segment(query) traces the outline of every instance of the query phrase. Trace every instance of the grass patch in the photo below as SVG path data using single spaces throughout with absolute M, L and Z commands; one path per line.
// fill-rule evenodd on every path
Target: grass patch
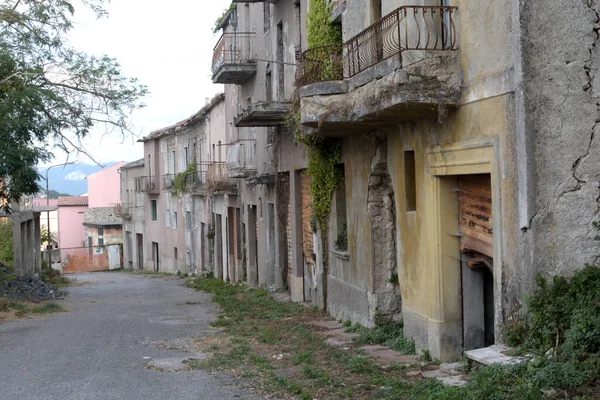
M 363 344 L 380 344 L 385 345 L 403 354 L 416 354 L 414 342 L 408 339 L 404 336 L 402 323 L 390 323 L 378 326 L 372 329 L 365 328 L 359 325 L 356 325 L 346 328 L 346 332 L 354 332 L 360 335 L 356 342 Z
M 54 303 L 47 303 L 40 306 L 34 307 L 30 309 L 30 313 L 34 314 L 38 314 L 40 315 L 56 313 L 65 311 L 64 307 L 58 304 Z
M 49 285 L 54 286 L 58 288 L 63 287 L 73 286 L 74 282 L 70 279 L 66 277 L 59 275 L 48 276 L 47 274 L 42 274 L 41 277 L 42 281 Z
M 202 350 L 212 352 L 215 356 L 194 363 L 193 367 L 216 371 L 227 371 L 245 380 L 252 389 L 269 396 L 284 397 L 292 396 L 299 399 L 327 398 L 370 397 L 376 388 L 366 384 L 371 373 L 381 370 L 369 358 L 362 356 L 353 350 L 343 350 L 328 346 L 306 322 L 323 319 L 323 315 L 320 311 L 297 304 L 275 301 L 265 290 L 248 288 L 242 285 L 234 285 L 212 278 L 198 278 L 188 282 L 188 286 L 214 294 L 213 299 L 221 308 L 222 312 L 212 325 L 222 330 L 220 334 L 228 338 L 227 345 L 217 346 L 208 342 Z M 381 372 L 393 381 L 400 374 L 396 371 Z
M 40 315 L 44 315 L 61 312 L 65 312 L 67 310 L 62 306 L 55 303 L 50 303 L 36 304 L 23 302 L 0 300 L 0 321 L 17 319 L 29 316 Z
M 551 395 L 563 398 L 600 399 L 600 389 L 597 383 L 600 369 L 597 353 L 589 352 L 594 339 L 583 340 L 599 326 L 589 322 L 589 317 L 594 321 L 594 310 L 584 307 L 589 313 L 582 323 L 577 307 L 566 306 L 573 310 L 571 315 L 562 319 L 572 321 L 561 328 L 559 348 L 552 351 L 552 357 L 545 356 L 548 349 L 542 345 L 531 362 L 512 366 L 481 367 L 471 371 L 467 386 L 460 388 L 446 387 L 436 380 L 411 377 L 407 373 L 420 367 L 416 365 L 382 369 L 357 349 L 344 350 L 328 346 L 307 322 L 323 318 L 323 314 L 314 309 L 291 303 L 276 302 L 263 290 L 253 290 L 241 285 L 234 285 L 212 278 L 200 278 L 188 281 L 190 287 L 213 293 L 213 299 L 221 308 L 222 312 L 212 325 L 221 329 L 219 346 L 209 341 L 201 350 L 213 353 L 214 357 L 203 360 L 189 360 L 191 367 L 214 371 L 225 371 L 244 379 L 250 388 L 268 396 L 313 399 L 371 398 L 376 399 L 506 400 L 513 399 L 534 400 L 547 398 Z M 406 354 L 415 354 L 414 344 L 404 338 L 402 324 L 387 324 L 371 329 L 346 324 L 347 330 L 359 333 L 358 343 L 387 345 Z M 567 291 L 580 300 L 578 296 L 595 298 L 596 288 L 600 293 L 600 272 L 598 286 L 590 282 L 583 284 L 577 274 L 573 278 L 580 290 Z M 513 336 L 521 338 L 523 345 L 520 351 L 528 351 L 524 344 L 536 334 L 532 330 L 531 320 L 524 319 Z M 559 287 L 547 287 L 536 296 L 546 296 L 551 303 L 558 298 L 554 290 Z M 586 270 L 584 281 L 596 279 L 593 271 Z M 568 343 L 581 343 L 577 350 L 569 351 Z M 422 359 L 432 359 L 428 353 L 422 353 Z M 569 296 L 563 296 L 561 301 L 568 301 Z

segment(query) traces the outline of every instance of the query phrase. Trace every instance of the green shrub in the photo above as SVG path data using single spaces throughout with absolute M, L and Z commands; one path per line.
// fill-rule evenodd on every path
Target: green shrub
M 13 249 L 12 228 L 12 224 L 10 220 L 6 218 L 0 218 L 0 263 L 4 264 L 12 269 L 13 265 Z
M 536 289 L 528 301 L 528 314 L 523 318 L 510 326 L 505 330 L 508 343 L 539 354 L 543 354 L 552 349 L 563 361 L 576 360 L 591 354 L 597 354 L 600 350 L 600 268 L 588 265 L 578 271 L 570 278 L 556 276 L 550 281 L 538 276 Z

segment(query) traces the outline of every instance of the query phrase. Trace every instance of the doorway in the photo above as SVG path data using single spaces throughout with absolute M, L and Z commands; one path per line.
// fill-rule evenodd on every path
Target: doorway
M 276 282 L 276 268 L 277 264 L 276 260 L 275 227 L 275 207 L 274 203 L 268 203 L 268 252 L 269 256 L 270 278 L 269 284 L 273 286 Z
M 491 175 L 487 174 L 475 174 L 457 176 L 459 225 L 460 239 L 459 243 L 461 266 L 463 348 L 467 350 L 489 346 L 495 343 L 494 304 L 493 247 Z
M 127 251 L 126 249 L 127 255 L 127 261 L 128 269 L 132 270 L 133 268 L 133 247 L 132 234 L 130 231 L 126 231 L 126 243 Z
M 154 271 L 159 271 L 159 250 L 158 243 L 156 242 L 152 242 L 152 253 L 153 265 Z
M 223 266 L 224 265 L 223 258 L 223 248 L 222 225 L 222 216 L 219 214 L 215 214 L 215 247 L 216 245 L 215 254 L 215 267 L 216 277 L 221 280 L 224 279 L 224 275 Z
M 136 233 L 137 245 L 137 269 L 142 271 L 144 263 L 143 250 L 143 235 L 138 233 L 137 235 Z
M 258 236 L 257 217 L 257 207 L 249 205 L 248 208 L 248 279 L 248 284 L 252 287 L 258 287 L 258 254 L 257 240 Z

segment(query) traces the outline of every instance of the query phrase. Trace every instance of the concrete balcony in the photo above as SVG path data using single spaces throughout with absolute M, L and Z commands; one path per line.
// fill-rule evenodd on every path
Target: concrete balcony
M 283 124 L 291 106 L 289 102 L 266 101 L 254 103 L 245 109 L 234 120 L 235 127 L 266 127 L 277 126 Z
M 131 209 L 133 208 L 131 204 L 123 203 L 116 203 L 118 204 L 114 204 L 115 211 L 115 215 L 124 219 L 122 220 L 131 220 L 132 218 L 132 214 Z
M 183 179 L 184 185 L 184 192 L 195 194 L 201 194 L 205 192 L 207 183 L 206 178 L 206 174 L 208 165 L 199 166 L 198 170 L 192 173 L 188 172 L 184 173 Z
M 156 182 L 157 176 L 145 176 L 143 177 L 138 177 L 134 179 L 135 185 L 135 192 L 143 192 L 151 194 L 156 194 L 160 193 L 160 189 L 158 184 Z
M 162 189 L 165 190 L 172 190 L 174 184 L 175 174 L 166 174 L 162 176 Z
M 353 133 L 364 133 L 376 128 L 407 121 L 434 117 L 458 105 L 461 87 L 461 71 L 457 49 L 454 16 L 457 7 L 435 6 L 410 6 L 399 8 L 345 43 L 309 49 L 302 55 L 296 77 L 296 85 L 300 88 L 301 104 L 301 122 L 309 134 L 317 131 L 322 136 L 342 136 Z
M 251 32 L 228 32 L 223 34 L 217 43 L 213 51 L 212 70 L 213 75 L 212 78 L 213 83 L 230 84 L 242 84 L 255 74 L 257 70 L 256 62 L 253 59 L 253 46 L 255 34 Z
M 228 167 L 226 162 L 213 162 L 208 165 L 207 170 L 206 177 L 206 181 L 208 189 L 214 192 L 225 191 L 235 191 L 236 187 L 236 183 L 235 179 L 231 179 L 229 175 Z
M 254 139 L 246 139 L 229 145 L 227 149 L 227 165 L 230 178 L 246 178 L 256 175 L 256 170 L 255 154 L 256 144 Z

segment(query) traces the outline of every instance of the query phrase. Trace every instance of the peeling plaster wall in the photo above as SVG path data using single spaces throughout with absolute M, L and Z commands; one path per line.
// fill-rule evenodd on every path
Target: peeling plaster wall
M 524 80 L 525 84 L 527 144 L 531 154 L 532 188 L 530 226 L 523 231 L 521 240 L 527 244 L 522 253 L 524 261 L 518 274 L 524 281 L 520 290 L 515 292 L 511 301 L 515 304 L 519 302 L 518 295 L 531 287 L 536 272 L 546 275 L 569 274 L 586 263 L 597 262 L 599 251 L 591 221 L 599 219 L 600 181 L 600 136 L 596 134 L 598 130 L 600 94 L 600 51 L 598 47 L 598 2 L 591 0 L 557 1 L 531 0 L 522 4 L 521 14 Z

